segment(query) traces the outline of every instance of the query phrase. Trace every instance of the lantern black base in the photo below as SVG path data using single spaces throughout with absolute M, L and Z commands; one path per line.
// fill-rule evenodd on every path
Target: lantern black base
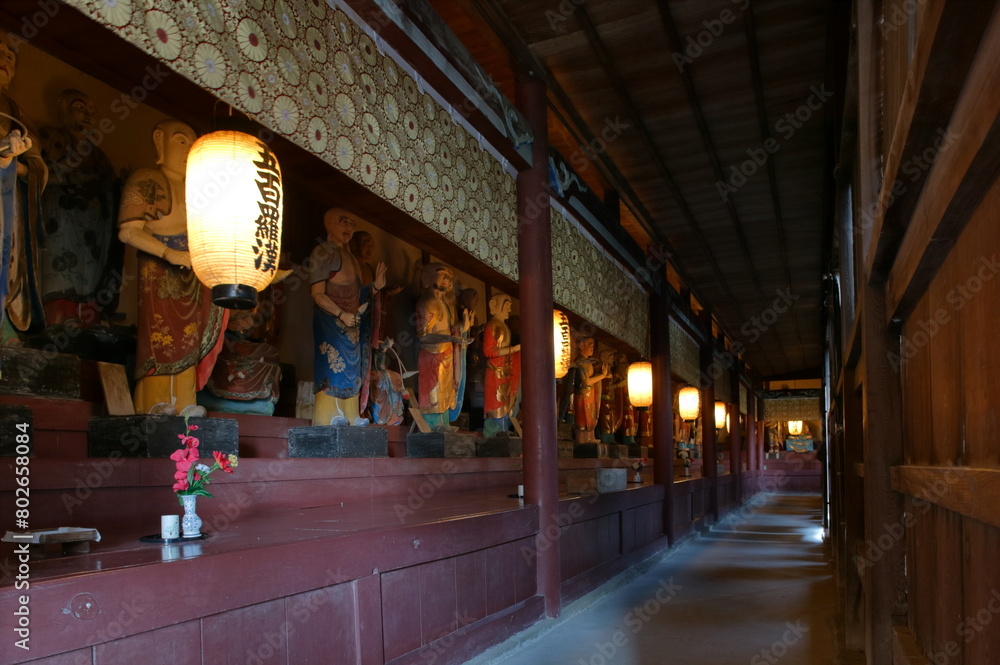
M 257 304 L 257 290 L 252 287 L 240 284 L 225 284 L 212 287 L 211 292 L 213 303 L 218 306 L 229 309 L 246 310 L 254 308 Z

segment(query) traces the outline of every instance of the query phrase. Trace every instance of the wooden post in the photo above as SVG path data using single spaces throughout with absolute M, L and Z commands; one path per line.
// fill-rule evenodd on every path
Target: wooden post
M 701 387 L 702 405 L 701 409 L 702 431 L 702 469 L 703 477 L 709 481 L 709 510 L 712 523 L 717 523 L 719 519 L 718 480 L 716 446 L 717 439 L 714 406 L 715 401 L 714 380 L 712 373 L 712 368 L 714 361 L 714 348 L 715 340 L 710 334 L 701 345 Z M 710 316 L 707 320 L 710 331 L 711 321 Z
M 864 520 L 865 542 L 878 548 L 879 560 L 864 559 L 866 625 L 866 655 L 870 665 L 892 662 L 893 630 L 894 618 L 902 619 L 906 614 L 905 540 L 894 540 L 889 548 L 882 548 L 886 533 L 904 524 L 901 495 L 893 491 L 890 472 L 892 466 L 902 464 L 901 390 L 898 376 L 890 365 L 889 354 L 899 349 L 899 337 L 890 333 L 885 323 L 884 287 L 865 285 L 861 321 L 863 326 L 862 355 L 864 368 L 863 403 L 864 438 Z
M 531 351 L 531 362 L 522 363 L 522 385 L 523 471 L 526 501 L 539 507 L 539 527 L 536 566 L 538 593 L 544 597 L 546 616 L 557 617 L 561 609 L 560 547 L 558 538 L 547 538 L 544 534 L 559 533 L 558 514 L 558 464 L 556 440 L 556 415 L 552 316 L 553 304 L 551 236 L 548 174 L 546 89 L 544 82 L 532 76 L 518 76 L 516 83 L 517 102 L 534 132 L 531 168 L 519 173 L 517 179 L 519 295 L 522 345 Z
M 738 367 L 738 363 L 730 372 L 733 401 L 733 412 L 730 417 L 730 471 L 736 484 L 735 489 L 735 500 L 738 505 L 742 500 L 742 425 L 740 419 L 740 385 Z
M 663 528 L 669 544 L 673 545 L 675 541 L 674 481 L 673 398 L 670 356 L 669 300 L 661 294 L 653 294 L 650 299 L 651 343 L 651 358 L 653 373 L 653 386 L 654 402 L 652 408 L 654 463 L 654 481 L 665 486 L 663 509 Z

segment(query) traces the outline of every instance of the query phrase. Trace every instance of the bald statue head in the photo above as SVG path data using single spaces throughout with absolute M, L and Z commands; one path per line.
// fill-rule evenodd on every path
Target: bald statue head
M 154 127 L 153 140 L 157 155 L 156 162 L 164 172 L 175 177 L 183 178 L 185 174 L 188 155 L 196 137 L 194 130 L 186 124 L 177 120 L 168 119 L 159 121 Z
M 499 293 L 492 296 L 489 302 L 489 309 L 491 316 L 501 321 L 505 321 L 509 318 L 512 304 L 512 298 L 507 294 Z
M 336 244 L 343 246 L 347 245 L 351 240 L 357 228 L 357 217 L 344 208 L 330 208 L 324 215 L 324 225 L 327 235 L 327 240 Z
M 426 290 L 427 289 L 446 293 L 452 290 L 454 279 L 454 274 L 451 268 L 441 263 L 428 263 L 423 268 L 421 274 L 421 287 Z

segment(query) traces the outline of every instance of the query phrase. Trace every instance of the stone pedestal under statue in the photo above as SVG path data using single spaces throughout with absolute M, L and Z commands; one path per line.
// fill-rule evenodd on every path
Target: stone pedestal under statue
M 64 399 L 81 399 L 81 365 L 78 357 L 57 352 L 18 347 L 5 347 L 0 353 L 0 394 L 5 394 Z
M 652 448 L 646 445 L 632 444 L 628 446 L 628 457 L 633 458 L 645 458 L 652 459 Z
M 471 433 L 447 432 L 415 432 L 407 435 L 407 457 L 426 457 L 430 458 L 451 457 L 476 457 L 476 435 Z
M 289 458 L 357 458 L 388 457 L 388 433 L 384 428 L 369 426 L 329 426 L 291 427 L 288 432 L 288 442 Z
M 606 444 L 594 443 L 576 443 L 573 448 L 573 457 L 586 459 L 609 458 L 608 446 Z
M 523 446 L 521 437 L 509 436 L 498 436 L 479 439 L 476 446 L 476 455 L 479 457 L 521 457 L 523 454 Z
M 33 455 L 33 443 L 35 438 L 33 428 L 33 414 L 30 408 L 25 406 L 5 404 L 0 411 L 0 457 L 11 457 L 25 455 L 25 449 L 29 457 Z M 18 443 L 18 435 L 22 435 L 21 439 L 22 443 Z
M 132 415 L 91 418 L 88 429 L 88 457 L 111 457 L 115 456 L 130 457 L 167 458 L 175 451 L 181 448 L 180 435 L 186 432 L 185 419 L 181 416 L 153 415 Z M 210 457 L 213 451 L 228 454 L 238 454 L 238 425 L 237 420 L 222 418 L 194 417 L 188 419 L 188 424 L 199 428 L 189 433 L 200 441 L 198 448 L 201 458 Z

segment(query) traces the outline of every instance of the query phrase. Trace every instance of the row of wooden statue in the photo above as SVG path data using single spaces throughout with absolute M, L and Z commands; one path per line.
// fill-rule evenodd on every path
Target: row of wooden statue
M 117 306 L 125 244 L 137 249 L 137 320 L 134 405 L 137 413 L 176 413 L 201 402 L 210 409 L 270 413 L 277 402 L 280 368 L 272 337 L 251 334 L 261 319 L 216 307 L 192 270 L 188 251 L 184 179 L 188 154 L 197 134 L 184 123 L 164 119 L 152 129 L 156 166 L 134 170 L 123 183 L 96 141 L 95 108 L 86 93 L 67 89 L 55 100 L 61 124 L 32 134 L 13 99 L 0 95 L 0 165 L 3 247 L 0 281 L 0 307 L 4 312 L 4 342 L 68 321 L 91 326 Z M 314 306 L 314 425 L 402 424 L 406 401 L 431 429 L 447 429 L 458 419 L 468 387 L 481 385 L 484 432 L 489 435 L 507 431 L 519 405 L 521 350 L 508 326 L 512 297 L 498 292 L 489 299 L 489 320 L 477 327 L 472 302 L 456 296 L 454 271 L 440 262 L 423 265 L 414 318 L 417 348 L 417 395 L 411 400 L 399 373 L 389 369 L 395 350 L 384 324 L 386 265 L 370 265 L 374 241 L 368 232 L 355 233 L 361 220 L 348 210 L 333 207 L 323 216 L 327 239 L 318 245 L 302 267 Z M 598 425 L 603 432 L 635 430 L 624 391 L 624 357 L 612 367 L 596 356 L 593 338 L 579 338 L 577 358 L 561 403 L 562 414 L 591 438 Z M 0 94 L 10 89 L 17 58 L 6 39 L 0 39 Z

